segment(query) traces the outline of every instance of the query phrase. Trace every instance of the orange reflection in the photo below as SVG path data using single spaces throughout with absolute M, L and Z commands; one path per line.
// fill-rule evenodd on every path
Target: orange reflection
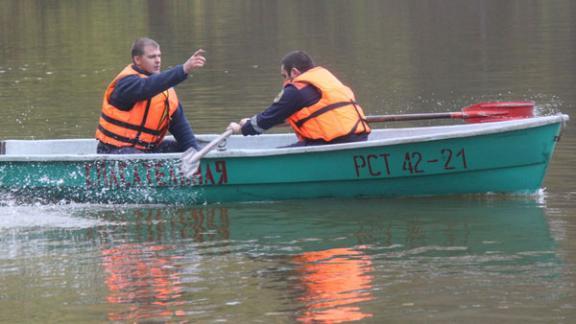
M 109 320 L 116 321 L 136 320 L 177 316 L 183 316 L 185 312 L 173 309 L 179 304 L 175 301 L 181 296 L 182 289 L 179 274 L 173 269 L 173 256 L 162 256 L 158 254 L 169 248 L 163 245 L 147 246 L 136 244 L 125 244 L 102 251 L 104 270 L 107 276 L 105 282 L 109 290 L 108 302 L 114 304 L 124 304 L 131 305 L 127 311 L 115 312 L 109 312 L 108 316 Z
M 306 311 L 297 319 L 301 322 L 308 323 L 322 322 L 327 323 L 338 323 L 348 321 L 354 321 L 372 317 L 372 313 L 363 312 L 357 304 L 361 302 L 370 301 L 373 297 L 370 292 L 373 277 L 367 273 L 372 272 L 372 262 L 370 257 L 359 250 L 348 248 L 337 248 L 329 250 L 306 252 L 295 257 L 294 262 L 298 265 L 297 269 L 305 289 L 304 296 L 299 299 L 306 304 Z

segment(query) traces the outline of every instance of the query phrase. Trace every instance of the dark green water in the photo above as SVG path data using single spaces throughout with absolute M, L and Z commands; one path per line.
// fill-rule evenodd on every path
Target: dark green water
M 165 206 L 19 205 L 10 199 L 0 200 L 0 322 L 263 322 L 267 323 L 316 322 L 524 322 L 569 323 L 576 315 L 576 216 L 574 162 L 576 158 L 576 130 L 569 122 L 547 174 L 542 192 L 533 196 L 498 196 L 371 200 L 324 200 L 203 206 L 188 208 Z M 128 63 L 131 41 L 146 34 L 162 45 L 164 67 L 180 64 L 199 47 L 207 50 L 208 65 L 176 89 L 196 132 L 221 133 L 230 121 L 253 115 L 266 107 L 280 89 L 279 60 L 288 50 L 304 49 L 351 86 L 368 114 L 458 111 L 462 106 L 489 100 L 534 100 L 541 113 L 576 113 L 576 3 L 569 0 L 544 1 L 530 0 L 429 1 L 425 0 L 343 1 L 253 1 L 78 1 L 2 0 L 0 4 L 0 139 L 39 138 L 81 138 L 94 136 L 103 91 L 110 80 Z M 408 124 L 387 124 L 380 127 L 394 127 Z
M 6 208 L 1 223 L 3 256 L 1 260 L 1 321 L 8 322 L 47 319 L 54 322 L 165 320 L 252 322 L 336 322 L 360 319 L 377 322 L 396 321 L 460 321 L 464 319 L 479 321 L 491 319 L 560 321 L 571 313 L 574 299 L 570 263 L 562 254 L 558 241 L 563 230 L 554 215 L 547 215 L 545 206 L 526 197 L 502 200 L 494 197 L 479 199 L 429 199 L 409 200 L 321 201 L 228 205 L 192 208 L 104 206 L 54 206 Z

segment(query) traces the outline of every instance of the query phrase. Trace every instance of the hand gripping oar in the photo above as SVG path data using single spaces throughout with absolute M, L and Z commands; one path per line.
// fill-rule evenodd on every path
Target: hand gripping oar
M 188 178 L 192 177 L 197 170 L 200 164 L 200 159 L 202 158 L 215 147 L 223 141 L 233 134 L 233 130 L 228 129 L 201 149 L 202 150 L 196 151 L 193 147 L 184 152 L 181 157 L 181 171 L 184 176 Z
M 533 117 L 534 115 L 534 102 L 486 102 L 476 104 L 463 108 L 461 112 L 431 113 L 410 114 L 366 116 L 367 122 L 380 122 L 405 121 L 435 119 L 463 119 L 468 123 L 472 123 L 491 122 Z

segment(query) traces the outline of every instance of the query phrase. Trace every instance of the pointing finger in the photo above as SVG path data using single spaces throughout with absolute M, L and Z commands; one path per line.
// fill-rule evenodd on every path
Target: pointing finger
M 204 54 L 206 51 L 202 49 L 198 49 L 193 55 L 194 56 L 196 56 Z

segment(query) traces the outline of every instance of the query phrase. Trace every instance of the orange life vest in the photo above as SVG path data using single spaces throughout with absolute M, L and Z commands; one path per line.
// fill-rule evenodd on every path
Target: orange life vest
M 136 102 L 130 110 L 126 111 L 117 108 L 110 103 L 109 99 L 116 86 L 118 80 L 131 75 L 137 75 L 142 78 L 149 77 L 137 71 L 131 65 L 127 65 L 114 79 L 106 89 L 102 105 L 102 110 L 96 134 L 96 138 L 102 142 L 108 144 L 118 147 L 127 147 L 132 146 L 138 149 L 146 151 L 152 149 L 162 141 L 168 129 L 170 120 L 180 104 L 179 103 L 175 90 L 171 88 L 147 100 Z
M 300 89 L 308 85 L 312 85 L 321 91 L 321 97 L 319 101 L 311 106 L 303 108 L 289 117 L 288 121 L 300 139 L 321 140 L 328 142 L 336 138 L 353 134 L 368 134 L 371 130 L 366 122 L 364 113 L 361 107 L 356 103 L 354 94 L 351 89 L 344 85 L 331 73 L 323 67 L 315 67 L 301 74 L 288 83 Z

